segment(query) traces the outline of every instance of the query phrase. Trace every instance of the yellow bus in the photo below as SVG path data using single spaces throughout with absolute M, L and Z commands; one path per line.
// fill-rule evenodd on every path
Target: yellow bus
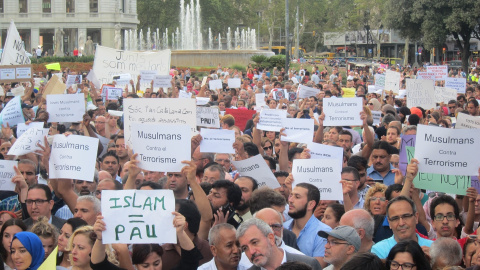
M 278 54 L 285 55 L 286 53 L 286 47 L 284 46 L 272 46 L 271 49 L 271 51 L 275 53 L 275 55 L 280 55 Z M 299 56 L 300 58 L 305 56 L 306 52 L 305 49 L 304 49 L 300 47 L 299 50 Z M 295 51 L 295 47 L 293 47 L 292 46 L 290 55 L 294 55 Z M 265 46 L 260 48 L 262 50 L 267 50 L 269 49 L 268 46 Z

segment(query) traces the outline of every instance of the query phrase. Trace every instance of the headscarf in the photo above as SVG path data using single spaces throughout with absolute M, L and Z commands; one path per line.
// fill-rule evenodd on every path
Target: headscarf
M 12 240 L 18 239 L 31 255 L 32 259 L 31 265 L 26 270 L 36 270 L 42 263 L 44 259 L 45 253 L 42 243 L 39 237 L 35 234 L 31 232 L 25 232 L 20 232 L 15 234 Z
M 369 100 L 370 101 L 368 102 L 373 104 L 373 111 L 380 111 L 381 107 L 381 105 L 379 101 L 375 98 L 373 98 Z

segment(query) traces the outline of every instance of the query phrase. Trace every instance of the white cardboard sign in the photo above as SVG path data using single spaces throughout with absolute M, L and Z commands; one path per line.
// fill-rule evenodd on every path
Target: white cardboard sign
M 119 74 L 113 75 L 112 80 L 116 82 L 116 85 L 121 86 L 128 85 L 132 77 L 130 73 L 127 73 L 123 74 Z
M 316 96 L 320 91 L 319 89 L 314 88 L 303 85 L 299 85 L 298 90 L 299 96 L 297 97 L 302 98 L 308 98 L 312 96 Z
M 342 186 L 340 182 L 341 178 L 341 170 L 342 168 L 337 159 L 323 159 L 320 161 L 317 159 L 293 159 L 292 172 L 294 179 L 293 185 L 296 185 L 300 183 L 309 183 L 319 188 L 321 200 L 343 200 L 343 195 Z
M 343 157 L 343 148 L 341 147 L 327 145 L 310 142 L 307 146 L 307 147 L 310 151 L 311 159 L 333 159 L 340 160 L 340 163 L 342 163 Z
M 12 127 L 18 124 L 19 123 L 24 123 L 25 121 L 21 107 L 20 99 L 20 95 L 10 100 L 1 112 L 0 114 L 1 118 L 3 124 L 6 125 L 7 123 Z
M 47 103 L 47 112 L 49 113 L 49 117 L 48 122 L 78 122 L 83 120 L 83 116 L 85 113 L 85 102 L 84 93 L 78 94 L 69 94 L 51 95 L 47 95 L 46 99 Z
M 154 79 L 158 72 L 156 71 L 158 70 L 141 70 L 140 73 L 141 79 L 140 77 L 141 83 L 142 84 L 150 84 L 153 79 L 154 81 Z
M 284 133 L 287 135 L 280 137 L 282 141 L 292 142 L 305 143 L 310 143 L 313 141 L 314 129 L 314 119 L 306 119 L 288 118 L 284 118 L 283 121 L 283 127 L 285 128 Z
M 257 123 L 257 128 L 261 130 L 268 131 L 273 131 L 278 132 L 282 129 L 283 125 L 283 119 L 287 118 L 284 110 L 268 109 L 267 109 L 263 109 L 260 113 L 260 117 L 258 125 Z
M 14 191 L 16 186 L 11 180 L 16 174 L 15 169 L 14 171 L 14 166 L 18 166 L 18 162 L 17 161 L 5 160 L 0 160 L 0 190 L 5 191 Z
M 15 142 L 10 149 L 7 154 L 10 155 L 22 155 L 34 152 L 36 150 L 41 150 L 41 148 L 37 146 L 37 143 L 43 145 L 44 140 L 44 136 L 48 135 L 49 128 L 45 129 L 44 130 L 43 125 L 41 128 L 37 128 L 33 127 L 24 132 Z
M 253 157 L 244 160 L 238 161 L 232 161 L 232 163 L 235 167 L 241 176 L 248 176 L 252 177 L 256 179 L 259 187 L 266 186 L 273 189 L 281 187 L 280 186 L 273 173 L 268 166 L 266 162 L 260 154 Z
M 168 88 L 172 87 L 172 82 L 171 84 L 172 77 L 169 75 L 156 75 L 154 78 L 154 82 L 153 87 L 156 88 Z
M 68 88 L 73 85 L 82 83 L 82 75 L 68 75 L 67 78 L 66 83 L 66 87 Z
M 409 108 L 416 107 L 421 107 L 427 110 L 435 107 L 436 104 L 434 99 L 435 97 L 434 83 L 430 80 L 422 80 L 406 79 L 407 95 L 407 105 Z
M 118 100 L 121 96 L 122 98 L 123 89 L 118 87 L 107 87 L 105 88 L 106 92 L 106 99 L 109 100 Z
M 196 119 L 197 117 L 197 126 L 203 127 L 214 128 L 220 128 L 219 112 L 218 108 L 207 107 L 203 107 L 197 106 L 196 113 L 197 111 Z
M 401 74 L 398 72 L 387 70 L 386 73 L 385 81 L 385 85 L 384 90 L 388 91 L 392 90 L 394 94 L 398 94 L 398 93 L 400 89 L 400 82 Z
M 457 96 L 457 90 L 451 88 L 443 87 L 437 87 L 436 85 L 434 89 L 435 93 L 435 102 L 439 103 L 443 102 L 447 105 L 450 100 L 456 100 Z
M 427 73 L 434 73 L 435 75 L 435 80 L 445 80 L 448 76 L 448 67 L 447 65 L 444 65 L 440 66 L 427 66 Z
M 235 141 L 235 130 L 228 130 L 212 129 L 202 128 L 200 134 L 201 132 L 202 139 L 200 143 L 200 152 L 215 153 L 225 153 L 234 154 L 235 152 L 233 145 Z
M 324 126 L 361 126 L 363 122 L 360 117 L 360 113 L 363 109 L 363 102 L 362 98 L 323 98 L 323 107 L 325 115 Z
M 24 123 L 19 123 L 17 126 L 17 138 L 18 138 L 27 130 L 31 128 L 34 128 L 41 129 L 44 127 L 44 123 L 42 122 L 32 122 L 28 124 L 28 125 Z
M 210 80 L 209 83 L 209 89 L 214 90 L 219 89 L 223 89 L 223 87 L 222 80 L 218 79 L 216 80 Z
M 446 87 L 458 90 L 457 91 L 457 93 L 465 94 L 466 90 L 466 78 L 454 78 L 449 77 L 445 78 L 445 87 Z
M 433 73 L 425 72 L 417 72 L 416 80 L 417 79 L 430 80 L 434 81 L 435 79 L 435 73 L 431 72 Z
M 480 117 L 476 116 L 472 116 L 464 113 L 458 113 L 456 120 L 455 129 L 480 129 Z
M 230 78 L 226 81 L 228 82 L 228 87 L 231 88 L 240 88 L 241 86 L 241 79 L 239 78 Z

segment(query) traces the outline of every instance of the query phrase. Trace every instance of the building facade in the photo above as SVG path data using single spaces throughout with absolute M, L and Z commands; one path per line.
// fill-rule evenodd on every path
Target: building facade
M 30 53 L 39 46 L 51 56 L 57 49 L 67 55 L 71 55 L 76 47 L 82 53 L 89 36 L 92 40 L 94 45 L 100 45 L 114 48 L 119 42 L 123 42 L 125 30 L 136 29 L 139 22 L 137 16 L 137 0 L 0 0 L 0 23 L 1 47 L 5 42 L 8 28 L 11 20 L 13 20 L 25 44 L 25 49 Z M 63 40 L 54 40 L 59 38 Z

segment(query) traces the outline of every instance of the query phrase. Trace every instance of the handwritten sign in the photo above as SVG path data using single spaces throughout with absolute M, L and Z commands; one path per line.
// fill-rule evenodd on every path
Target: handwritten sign
M 44 123 L 42 122 L 32 122 L 28 124 L 28 125 L 24 123 L 19 123 L 17 126 L 17 138 L 19 138 L 24 132 L 30 128 L 36 128 L 40 129 L 44 127 Z
M 461 175 L 476 175 L 480 166 L 480 159 L 476 159 L 476 154 L 480 152 L 480 129 L 449 129 L 438 127 L 422 125 L 418 125 L 417 129 L 415 157 L 419 162 L 419 172 Z
M 342 89 L 344 93 L 342 97 L 345 98 L 351 98 L 355 97 L 355 90 L 356 92 L 355 88 L 342 88 Z
M 228 82 L 228 87 L 231 88 L 240 88 L 241 86 L 241 79 L 239 78 L 230 78 L 226 81 Z
M 0 190 L 7 191 L 14 191 L 16 187 L 16 183 L 15 185 L 12 181 L 13 176 L 17 175 L 13 167 L 18 166 L 18 162 L 17 161 L 5 160 L 0 160 Z
M 375 86 L 376 90 L 383 90 L 385 87 L 385 74 L 375 74 L 374 78 L 375 80 Z
M 435 80 L 446 80 L 444 79 L 448 78 L 448 67 L 447 65 L 444 65 L 440 66 L 427 66 L 427 72 L 430 73 L 434 73 L 435 75 Z
M 439 103 L 443 102 L 447 105 L 450 100 L 456 100 L 457 95 L 457 91 L 455 89 L 444 87 L 437 87 L 436 85 L 434 89 L 435 93 L 435 102 Z
M 156 75 L 154 78 L 154 82 L 153 87 L 156 88 L 167 88 L 172 87 L 172 82 L 171 84 L 172 77 L 169 75 Z
M 303 143 L 309 143 L 313 141 L 314 129 L 314 119 L 307 119 L 287 118 L 283 118 L 283 126 L 285 129 L 284 134 L 285 132 L 286 136 L 282 136 L 281 139 L 283 141 Z
M 49 117 L 48 122 L 78 122 L 83 120 L 83 116 L 85 113 L 85 102 L 84 93 L 78 94 L 70 94 L 52 95 L 48 95 L 46 99 L 47 103 L 47 112 L 49 113 Z
M 139 166 L 143 169 L 152 171 L 171 172 L 180 172 L 185 165 L 180 162 L 191 159 L 190 145 L 191 131 L 188 125 L 161 125 L 149 124 L 131 123 L 131 142 L 133 146 L 133 150 L 138 154 Z
M 219 112 L 218 108 L 204 107 L 197 106 L 196 112 L 197 126 L 203 127 L 214 128 L 220 128 Z
M 123 90 L 122 88 L 114 87 L 107 87 L 105 88 L 106 94 L 105 96 L 107 100 L 117 100 L 121 97 L 122 97 Z
M 403 135 L 401 139 L 400 149 L 399 154 L 400 157 L 399 162 L 399 168 L 404 176 L 405 174 L 406 176 L 406 168 L 409 162 L 409 160 L 407 156 L 407 152 L 406 148 L 407 146 L 411 147 L 415 147 L 416 137 L 416 135 Z
M 303 85 L 299 85 L 298 90 L 298 97 L 301 98 L 308 98 L 312 96 L 316 96 L 320 91 L 319 89 L 314 88 Z
M 43 126 L 40 128 L 36 128 L 34 127 L 30 128 L 26 131 L 17 139 L 8 152 L 8 155 L 22 155 L 26 154 L 31 153 L 37 150 L 41 150 L 42 149 L 36 145 L 39 144 L 43 144 L 44 136 L 48 135 L 49 128 L 45 129 L 44 130 Z
M 257 123 L 257 128 L 261 130 L 268 131 L 272 131 L 279 132 L 281 128 L 282 130 L 283 125 L 282 121 L 286 118 L 286 115 L 284 110 L 268 109 L 263 109 L 260 113 L 260 117 L 258 125 Z
M 94 180 L 94 173 L 98 147 L 99 139 L 86 136 L 71 135 L 67 137 L 63 135 L 55 135 L 53 139 L 51 154 L 49 165 L 49 175 L 51 179 L 62 178 L 83 180 L 91 182 Z
M 253 110 L 247 110 L 231 109 L 227 109 L 226 108 L 225 113 L 228 114 L 232 115 L 235 119 L 235 125 L 239 127 L 241 129 L 239 130 L 244 130 L 246 125 L 247 121 L 252 119 L 252 116 L 257 112 Z
M 0 63 L 2 65 L 21 65 L 30 64 L 31 62 L 25 50 L 24 43 L 15 25 L 13 20 L 11 20 L 7 35 L 3 49 L 2 57 Z
M 128 85 L 132 77 L 130 73 L 127 73 L 123 74 L 117 74 L 112 76 L 112 81 L 115 81 L 116 83 L 116 85 Z
M 464 113 L 460 113 L 457 115 L 456 126 L 455 124 L 455 129 L 480 129 L 480 117 L 476 116 L 472 116 Z
M 449 77 L 445 78 L 445 87 L 451 88 L 457 90 L 457 93 L 465 94 L 466 90 L 466 78 L 454 78 Z
M 101 207 L 104 220 L 108 225 L 105 231 L 102 232 L 102 239 L 104 244 L 117 243 L 127 244 L 150 243 L 177 243 L 176 231 L 173 225 L 173 221 L 174 215 L 171 213 L 175 211 L 175 198 L 172 190 L 102 190 L 102 203 Z
M 201 131 L 202 139 L 200 145 L 200 152 L 217 153 L 227 153 L 234 154 L 235 152 L 233 145 L 235 141 L 235 131 L 231 130 L 209 129 L 203 128 Z
M 209 83 L 209 89 L 214 90 L 219 89 L 223 89 L 223 85 L 221 80 L 219 79 L 215 80 L 210 80 Z
M 163 124 L 174 125 L 187 125 L 191 128 L 191 132 L 196 132 L 196 107 L 194 99 L 123 99 L 124 106 L 125 136 L 130 143 L 131 123 L 138 123 Z
M 244 160 L 238 161 L 232 161 L 232 163 L 235 167 L 241 176 L 248 176 L 252 177 L 257 180 L 258 186 L 261 187 L 266 186 L 273 189 L 281 187 L 280 186 L 274 175 L 261 155 L 260 154 L 253 157 Z
M 323 98 L 323 107 L 325 115 L 324 126 L 359 126 L 363 124 L 363 122 L 360 117 L 360 113 L 363 109 L 363 102 L 362 98 Z
M 320 196 L 322 200 L 342 200 L 343 196 L 342 187 L 340 182 L 341 178 L 341 163 L 335 159 L 322 159 L 321 161 L 314 159 L 293 159 L 292 172 L 294 180 L 293 185 L 296 185 L 300 183 L 308 183 L 317 187 L 320 192 Z
M 406 79 L 407 95 L 407 103 L 408 107 L 421 107 L 425 109 L 429 109 L 434 108 L 436 104 L 434 99 L 435 95 L 434 85 L 431 80 L 422 80 Z
M 7 123 L 11 126 L 14 126 L 19 123 L 24 123 L 25 121 L 21 107 L 21 103 L 20 105 L 21 100 L 19 96 L 17 96 L 10 100 L 1 112 L 0 114 L 2 121 L 2 122 L 5 126 Z
M 417 79 L 430 80 L 434 81 L 435 79 L 435 73 L 431 72 L 433 73 L 425 72 L 417 72 L 416 80 Z
M 385 85 L 384 90 L 388 91 L 392 90 L 394 94 L 398 94 L 398 93 L 400 89 L 400 82 L 401 74 L 398 72 L 387 70 L 386 73 L 385 81 Z

